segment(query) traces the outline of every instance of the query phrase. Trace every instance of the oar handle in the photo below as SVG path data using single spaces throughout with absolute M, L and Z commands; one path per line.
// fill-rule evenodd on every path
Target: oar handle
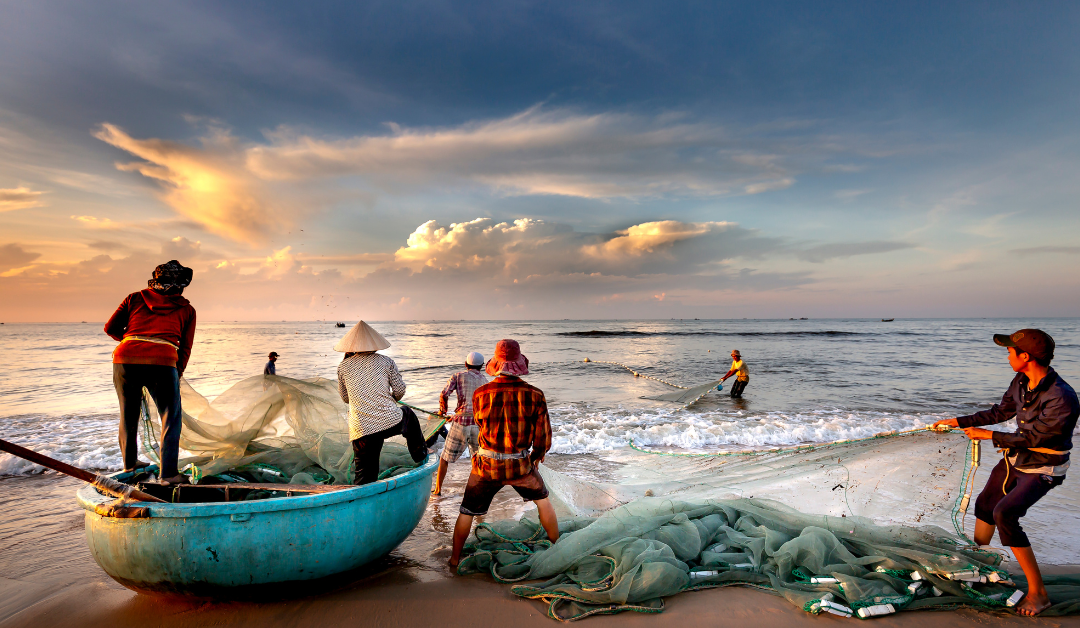
M 133 488 L 128 490 L 121 484 L 110 478 L 87 471 L 25 448 L 0 438 L 0 450 L 56 471 L 95 485 L 102 490 L 116 497 L 129 497 L 139 501 L 165 503 L 165 501 Z

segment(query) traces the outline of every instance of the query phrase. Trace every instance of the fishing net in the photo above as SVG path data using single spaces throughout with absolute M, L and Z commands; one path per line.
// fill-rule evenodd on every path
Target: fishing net
M 655 396 L 643 396 L 642 398 L 646 399 L 673 402 L 685 405 L 689 405 L 695 402 L 713 390 L 722 383 L 718 380 L 712 382 L 689 388 L 678 390 L 673 392 Z
M 278 376 L 257 375 L 240 381 L 210 402 L 181 379 L 183 418 L 180 447 L 187 454 L 179 462 L 196 481 L 212 476 L 219 482 L 246 481 L 309 484 L 322 483 L 347 484 L 351 482 L 352 452 L 347 421 L 348 407 L 341 401 L 336 380 L 318 378 L 302 380 Z M 400 435 L 386 441 L 380 460 L 380 478 L 402 473 L 415 466 Z M 151 396 L 144 394 L 142 435 L 144 450 L 154 461 L 158 461 L 160 423 Z M 434 435 L 445 422 L 440 416 L 420 411 L 418 416 L 426 438 Z
M 552 546 L 532 514 L 516 520 L 485 522 L 478 526 L 459 571 L 488 573 L 500 582 L 544 581 L 513 586 L 515 595 L 546 601 L 550 618 L 568 620 L 623 611 L 661 612 L 664 597 L 688 590 L 737 585 L 758 587 L 781 595 L 804 611 L 867 618 L 901 610 L 957 608 L 1005 609 L 1026 581 L 1003 570 L 1004 552 L 973 546 L 963 533 L 973 525 L 973 517 L 965 517 L 962 486 L 983 486 L 972 469 L 970 443 L 963 435 L 916 431 L 861 440 L 781 450 L 701 455 L 652 452 L 630 447 L 609 459 L 625 463 L 615 483 L 586 482 L 541 466 L 564 535 Z M 1032 535 L 1037 554 L 1054 556 L 1056 564 L 1077 562 L 1075 541 L 1068 540 L 1080 518 L 1071 497 L 1049 495 L 1037 508 L 1058 509 L 1067 515 L 1056 535 L 1044 529 Z M 1080 613 L 1080 575 L 1046 577 L 1053 605 L 1044 615 Z

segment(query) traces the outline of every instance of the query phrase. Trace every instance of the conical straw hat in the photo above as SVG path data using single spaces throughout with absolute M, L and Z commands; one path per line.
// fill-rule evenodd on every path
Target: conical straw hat
M 389 348 L 391 343 L 364 321 L 360 321 L 332 348 L 337 352 L 370 352 Z

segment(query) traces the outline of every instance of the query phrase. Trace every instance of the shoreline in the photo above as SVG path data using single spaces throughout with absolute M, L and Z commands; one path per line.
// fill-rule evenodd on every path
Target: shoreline
M 114 628 L 142 628 L 151 617 L 155 626 L 178 627 L 221 625 L 258 627 L 335 625 L 349 623 L 396 627 L 427 626 L 438 619 L 452 626 L 512 624 L 517 628 L 555 626 L 544 604 L 512 595 L 508 586 L 481 575 L 453 576 L 445 566 L 452 518 L 445 513 L 463 489 L 467 465 L 453 464 L 442 497 L 431 500 L 426 516 L 412 536 L 390 555 L 358 573 L 342 575 L 340 584 L 327 580 L 289 590 L 289 585 L 265 588 L 265 596 L 250 591 L 242 600 L 221 601 L 134 593 L 112 580 L 93 562 L 83 536 L 83 514 L 74 503 L 74 492 L 82 483 L 57 475 L 0 478 L 0 506 L 6 515 L 0 526 L 0 626 L 6 628 L 52 626 L 110 626 Z M 665 611 L 657 616 L 630 612 L 586 618 L 594 628 L 659 626 L 658 622 L 730 625 L 767 621 L 769 626 L 811 626 L 839 618 L 808 615 L 777 595 L 755 589 L 734 587 L 684 593 L 665 599 Z M 937 626 L 1001 626 L 1024 625 L 1080 626 L 1080 617 L 1028 619 L 1008 614 L 963 610 L 933 614 Z M 926 613 L 904 612 L 876 619 L 884 626 L 914 626 L 930 617 Z M 511 516 L 523 508 L 510 491 L 504 491 L 492 512 L 497 518 Z M 1045 566 L 1044 573 L 1080 572 L 1080 566 Z

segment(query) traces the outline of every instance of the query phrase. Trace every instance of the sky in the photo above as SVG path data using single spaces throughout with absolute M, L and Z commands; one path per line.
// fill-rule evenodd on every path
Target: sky
M 104 321 L 128 293 L 144 288 L 154 266 L 174 258 L 195 271 L 186 294 L 204 320 L 611 319 L 847 317 L 1075 317 L 1080 307 L 1080 7 L 1069 2 L 515 2 L 100 2 L 0 0 L 0 321 Z

